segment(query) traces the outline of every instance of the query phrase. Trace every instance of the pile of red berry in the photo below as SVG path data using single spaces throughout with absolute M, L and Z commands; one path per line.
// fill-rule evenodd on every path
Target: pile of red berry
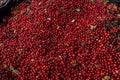
M 30 5 L 23 2 L 12 11 L 10 16 L 5 19 L 8 23 L 1 26 L 0 29 L 0 80 L 120 80 L 120 21 L 120 8 L 113 4 L 109 4 L 103 0 L 33 0 Z

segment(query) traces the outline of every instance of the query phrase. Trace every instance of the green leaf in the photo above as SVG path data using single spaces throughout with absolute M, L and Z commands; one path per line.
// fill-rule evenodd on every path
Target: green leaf
M 93 30 L 97 28 L 97 25 L 91 25 L 91 30 Z
M 79 8 L 74 9 L 78 12 L 80 12 L 82 10 Z
M 13 68 L 15 67 L 11 66 L 10 65 L 10 69 L 13 73 L 18 74 L 19 71 Z
M 105 80 L 109 80 L 110 78 L 110 76 L 105 76 L 104 78 Z
M 3 68 L 5 68 L 6 70 L 7 66 L 6 64 L 5 64 L 3 64 Z
M 19 72 L 18 70 L 13 70 L 12 72 L 16 74 L 20 73 Z
M 12 66 L 10 66 L 10 70 L 14 70 L 14 67 Z
M 105 2 L 109 2 L 109 0 L 102 0 Z
M 76 67 L 78 65 L 77 61 L 74 61 L 73 63 L 73 67 Z
M 75 22 L 75 19 L 72 19 L 71 21 L 72 23 Z
M 24 53 L 23 49 L 19 49 L 19 52 L 17 53 L 22 54 Z
M 101 79 L 103 80 L 110 80 L 110 76 L 104 76 L 105 77 Z
M 68 46 L 69 44 L 66 42 L 64 42 L 64 46 Z
M 4 45 L 2 44 L 4 43 L 0 43 L 0 46 Z

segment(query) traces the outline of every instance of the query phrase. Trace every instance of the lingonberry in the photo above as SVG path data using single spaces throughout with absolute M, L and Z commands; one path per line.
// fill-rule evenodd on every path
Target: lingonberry
M 21 3 L 18 7 L 19 11 L 17 13 L 9 15 L 8 23 L 2 27 L 0 27 L 0 79 L 5 80 L 9 78 L 8 76 L 6 77 L 7 74 L 14 76 L 9 79 L 16 79 L 21 80 L 25 79 L 30 80 L 60 80 L 60 79 L 67 80 L 74 80 L 72 79 L 81 80 L 94 80 L 92 79 L 99 80 L 120 80 L 119 73 L 120 56 L 119 52 L 120 50 L 119 43 L 120 45 L 119 38 L 119 18 L 118 20 L 119 9 L 117 6 L 110 4 L 104 4 L 103 0 L 98 0 L 94 1 L 88 0 L 71 0 L 73 1 L 65 0 L 36 0 L 31 2 L 31 4 Z M 13 12 L 17 9 L 13 9 Z

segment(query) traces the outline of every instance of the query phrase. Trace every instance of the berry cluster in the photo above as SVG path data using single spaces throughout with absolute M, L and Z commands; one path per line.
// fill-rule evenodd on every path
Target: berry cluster
M 0 80 L 120 80 L 120 22 L 119 24 L 120 18 L 120 8 L 113 4 L 108 4 L 102 0 L 33 0 L 30 5 L 23 2 L 12 11 L 10 16 L 6 18 L 7 24 L 0 27 Z

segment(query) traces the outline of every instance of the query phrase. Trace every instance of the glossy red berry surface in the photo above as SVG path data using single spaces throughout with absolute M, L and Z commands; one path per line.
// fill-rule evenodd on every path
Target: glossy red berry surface
M 4 21 L 8 23 L 2 24 L 0 28 L 0 80 L 119 80 L 120 78 L 120 21 L 120 8 L 114 4 L 110 4 L 102 0 L 33 0 L 30 4 L 22 3 L 18 6 L 13 9 L 10 16 L 5 17 Z

